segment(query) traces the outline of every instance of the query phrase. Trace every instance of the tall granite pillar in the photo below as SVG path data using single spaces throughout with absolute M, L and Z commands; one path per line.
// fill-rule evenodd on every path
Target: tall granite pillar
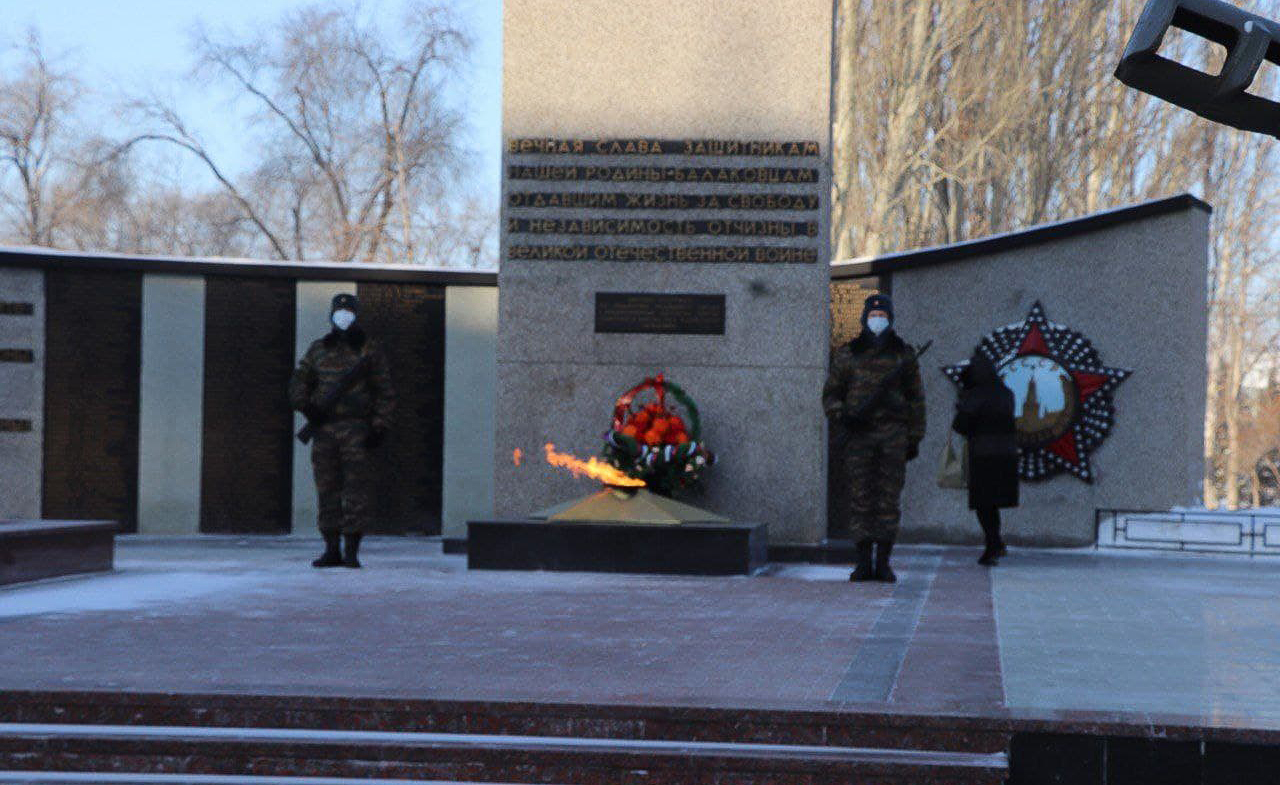
M 701 407 L 705 440 L 721 459 L 707 474 L 707 495 L 689 501 L 736 520 L 767 523 L 773 542 L 815 542 L 825 535 L 826 466 L 820 398 L 828 342 L 830 0 L 577 0 L 572 3 L 506 0 L 504 23 L 504 155 L 496 419 L 495 514 L 515 518 L 588 492 L 591 486 L 543 463 L 539 457 L 546 441 L 582 456 L 598 454 L 616 396 L 645 377 L 661 372 L 685 388 Z M 511 456 L 515 448 L 532 457 L 516 467 Z

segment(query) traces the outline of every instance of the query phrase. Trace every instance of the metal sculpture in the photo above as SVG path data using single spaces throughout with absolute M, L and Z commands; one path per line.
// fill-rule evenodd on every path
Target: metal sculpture
M 1280 137 L 1280 103 L 1248 92 L 1264 59 L 1280 66 L 1280 23 L 1244 11 L 1221 0 L 1149 0 L 1141 14 L 1115 73 L 1116 77 L 1126 85 L 1192 111 L 1207 119 L 1239 129 Z M 1223 45 L 1229 53 L 1219 74 L 1205 73 L 1157 54 L 1165 35 L 1171 26 Z

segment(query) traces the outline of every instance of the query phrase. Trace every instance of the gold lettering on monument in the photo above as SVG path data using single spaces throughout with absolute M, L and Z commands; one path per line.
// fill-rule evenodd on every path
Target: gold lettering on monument
M 817 237 L 818 223 L 814 221 L 795 222 L 791 221 L 740 219 L 683 220 L 681 219 L 645 218 L 586 218 L 582 219 L 508 218 L 507 231 L 511 233 L 558 234 L 653 235 L 688 235 L 790 237 Z
M 766 168 L 666 167 L 638 166 L 512 165 L 508 167 L 508 178 L 522 180 L 561 181 L 644 182 L 736 183 L 745 184 L 815 184 L 819 182 L 819 172 L 815 169 L 785 168 Z
M 817 250 L 811 247 L 709 246 L 694 247 L 665 245 L 660 246 L 572 245 L 510 245 L 505 258 L 513 260 L 567 261 L 656 262 L 751 263 L 810 263 L 817 261 Z
M 647 262 L 814 263 L 820 261 L 816 241 L 824 222 L 817 219 L 826 198 L 818 191 L 825 179 L 815 162 L 805 167 L 799 159 L 821 156 L 818 142 L 795 140 L 608 138 L 559 139 L 549 138 L 507 139 L 505 207 L 514 211 L 505 216 L 506 258 L 516 260 Z M 714 159 L 753 159 L 769 165 L 741 166 L 711 165 Z M 571 186 L 575 183 L 604 183 L 624 186 L 611 191 Z M 539 183 L 570 184 L 570 188 L 536 190 Z M 626 188 L 661 183 L 680 186 L 660 189 Z M 756 238 L 786 242 L 761 243 L 739 238 Z M 699 184 L 741 186 L 719 190 Z M 574 156 L 585 156 L 586 163 L 570 163 Z M 653 237 L 641 246 L 626 244 Z M 653 244 L 664 236 L 669 244 Z M 814 220 L 786 220 L 792 216 Z
M 715 139 L 663 140 L 644 138 L 614 139 L 591 139 L 518 138 L 507 141 L 507 151 L 511 154 L 582 154 L 619 155 L 657 155 L 664 154 L 698 156 L 760 156 L 783 157 L 817 157 L 821 152 L 816 141 L 748 141 Z

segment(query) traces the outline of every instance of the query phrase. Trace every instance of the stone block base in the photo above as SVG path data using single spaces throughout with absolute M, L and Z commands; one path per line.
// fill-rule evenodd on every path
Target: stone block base
M 468 568 L 478 569 L 574 571 L 701 575 L 750 575 L 766 565 L 768 546 L 767 527 L 763 524 L 727 523 L 688 523 L 671 525 L 524 520 L 468 522 Z
M 20 520 L 0 522 L 0 585 L 80 573 L 107 571 L 113 569 L 114 537 L 119 525 L 112 521 L 66 521 Z

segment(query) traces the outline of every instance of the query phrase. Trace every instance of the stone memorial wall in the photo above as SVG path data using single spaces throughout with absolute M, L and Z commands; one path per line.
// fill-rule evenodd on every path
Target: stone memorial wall
M 582 457 L 599 453 L 616 396 L 648 376 L 665 373 L 700 404 L 705 441 L 721 458 L 707 477 L 706 494 L 687 500 L 734 519 L 768 524 L 773 541 L 813 542 L 825 535 L 825 443 L 819 398 L 828 341 L 829 150 L 828 145 L 830 3 L 788 0 L 677 3 L 651 0 L 626 5 L 593 0 L 554 12 L 533 0 L 513 0 L 504 5 L 504 151 L 499 319 L 495 513 L 518 518 L 594 488 L 536 460 L 515 465 L 513 451 L 536 456 L 549 441 Z
M 42 467 L 44 359 L 42 350 L 44 342 L 44 278 L 39 272 L 0 269 L 0 470 L 0 519 L 32 517 L 38 513 L 40 506 Z

